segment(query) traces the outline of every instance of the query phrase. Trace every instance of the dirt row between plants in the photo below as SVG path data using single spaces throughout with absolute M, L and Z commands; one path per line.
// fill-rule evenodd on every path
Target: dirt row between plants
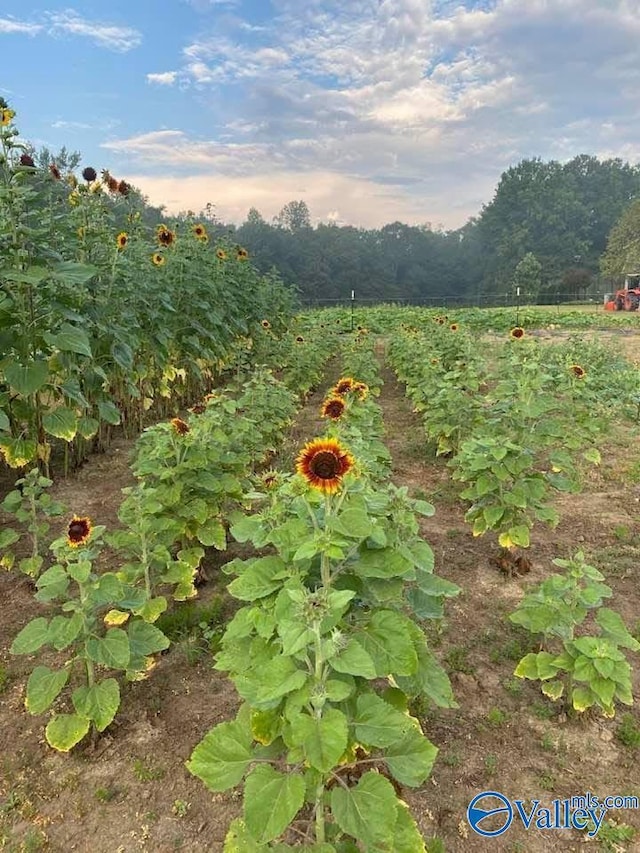
M 620 612 L 632 632 L 640 628 L 640 594 L 638 585 L 640 542 L 637 514 L 640 492 L 637 485 L 623 482 L 628 470 L 626 426 L 603 451 L 603 465 L 589 476 L 584 492 L 557 500 L 562 519 L 556 530 L 534 529 L 531 551 L 534 567 L 526 577 L 504 577 L 494 562 L 497 546 L 489 537 L 474 538 L 464 519 L 464 508 L 445 462 L 427 454 L 421 415 L 414 413 L 392 371 L 385 365 L 381 398 L 388 446 L 393 457 L 393 482 L 408 487 L 412 495 L 431 501 L 437 509 L 433 517 L 420 520 L 422 533 L 435 551 L 435 573 L 461 586 L 461 595 L 446 602 L 444 623 L 428 628 L 432 647 L 450 676 L 459 709 L 422 708 L 423 731 L 441 750 L 430 778 L 420 790 L 404 792 L 425 837 L 442 839 L 447 853 L 502 851 L 529 853 L 581 850 L 586 838 L 574 830 L 524 829 L 518 818 L 502 836 L 489 839 L 476 835 L 466 822 L 466 808 L 475 795 L 487 790 L 499 791 L 510 799 L 536 799 L 549 808 L 553 799 L 580 795 L 589 791 L 600 797 L 616 794 L 640 796 L 639 752 L 624 746 L 615 736 L 621 719 L 607 720 L 595 712 L 570 720 L 542 695 L 537 685 L 512 677 L 517 661 L 531 649 L 530 636 L 506 620 L 527 588 L 555 570 L 551 559 L 570 556 L 580 547 L 605 574 L 615 593 L 609 605 Z M 629 811 L 608 813 L 607 818 L 640 830 L 640 812 Z M 640 841 L 629 841 L 616 846 L 600 846 L 602 850 L 640 851 Z M 640 660 L 635 660 L 634 696 L 640 695 Z M 637 708 L 631 709 L 635 725 L 640 727 L 640 715 Z M 609 845 L 617 840 L 614 829 Z M 384 346 L 379 353 L 384 364 Z

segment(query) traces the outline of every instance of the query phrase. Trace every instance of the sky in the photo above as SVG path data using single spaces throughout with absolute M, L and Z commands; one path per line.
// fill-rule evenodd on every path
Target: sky
M 395 221 L 456 229 L 490 202 L 502 172 L 527 157 L 566 161 L 581 153 L 640 162 L 640 0 L 161 0 L 77 0 L 76 4 L 0 0 L 0 93 L 17 113 L 15 121 L 24 139 L 57 152 L 62 146 L 82 152 L 82 166 L 90 165 L 133 183 L 155 204 L 164 204 L 169 214 L 211 206 L 220 221 L 241 223 L 255 206 L 269 222 L 289 200 L 306 200 L 313 220 L 373 228 Z

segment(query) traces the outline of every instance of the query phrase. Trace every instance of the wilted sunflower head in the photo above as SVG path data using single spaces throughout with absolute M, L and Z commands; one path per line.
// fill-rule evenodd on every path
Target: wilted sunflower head
M 352 390 L 357 394 L 359 400 L 361 401 L 365 400 L 369 392 L 369 388 L 367 384 L 363 382 L 355 382 Z
M 353 390 L 355 384 L 356 384 L 354 379 L 350 377 L 343 377 L 339 379 L 334 388 L 335 393 L 342 396 L 348 393 Z
M 264 318 L 261 322 L 262 327 L 265 329 L 270 329 L 271 327 L 269 320 L 265 319 Z
M 269 469 L 263 473 L 261 478 L 264 486 L 270 490 L 275 488 L 279 483 L 280 478 L 279 474 L 280 473 L 273 469 Z
M 166 258 L 161 253 L 157 252 L 153 254 L 151 259 L 153 264 L 156 266 L 163 266 L 166 262 Z
M 325 400 L 321 408 L 321 417 L 330 418 L 334 420 L 338 420 L 341 417 L 345 410 L 345 402 L 341 397 L 333 396 Z
M 78 547 L 86 543 L 91 535 L 92 525 L 90 518 L 86 517 L 81 517 L 74 515 L 68 526 L 67 537 L 67 544 L 72 547 Z
M 525 330 L 521 327 L 518 326 L 511 329 L 509 333 L 511 339 L 516 339 L 514 340 L 522 339 L 525 335 Z
M 51 163 L 49 166 L 50 173 L 55 180 L 61 180 L 61 175 L 60 171 L 58 167 L 55 163 Z
M 185 421 L 180 418 L 176 417 L 171 420 L 171 424 L 174 430 L 178 435 L 183 436 L 190 432 L 190 427 Z
M 298 457 L 296 465 L 297 472 L 302 475 L 310 486 L 327 494 L 336 493 L 342 484 L 342 477 L 354 466 L 354 458 L 336 439 L 315 439 L 305 445 Z
M 119 184 L 118 180 L 109 174 L 103 178 L 108 189 L 112 194 L 118 193 Z
M 575 378 L 580 379 L 584 378 L 586 376 L 586 372 L 582 366 L 575 364 L 570 365 L 570 370 Z
M 82 172 L 82 176 L 87 183 L 91 183 L 97 179 L 97 174 L 96 170 L 92 167 L 86 167 Z
M 118 184 L 117 189 L 119 194 L 125 197 L 129 195 L 131 190 L 131 185 L 122 179 Z
M 20 158 L 19 164 L 24 167 L 34 167 L 34 162 L 32 157 L 28 153 L 23 153 Z
M 166 247 L 171 246 L 175 239 L 175 233 L 166 226 L 164 225 L 159 225 L 156 229 L 156 238 L 159 244 Z
M 194 404 L 189 410 L 192 414 L 199 415 L 206 411 L 206 404 L 203 402 Z
M 128 242 L 128 236 L 126 232 L 120 232 L 116 238 L 116 243 L 118 250 L 123 250 L 126 246 Z
M 248 259 L 249 255 L 248 251 L 244 248 L 239 246 L 237 248 L 237 259 L 243 261 Z
M 199 240 L 203 240 L 208 239 L 208 235 L 205 226 L 199 223 L 192 225 L 192 230 L 195 237 Z

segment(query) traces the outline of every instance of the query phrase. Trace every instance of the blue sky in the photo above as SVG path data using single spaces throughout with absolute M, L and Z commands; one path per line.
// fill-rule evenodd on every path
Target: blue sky
M 253 205 L 269 220 L 291 199 L 305 199 L 315 220 L 375 227 L 394 220 L 458 227 L 490 200 L 501 173 L 524 157 L 566 160 L 582 152 L 640 162 L 640 0 L 162 0 L 120 0 L 67 3 L 2 0 L 0 7 L 0 92 L 15 110 L 22 137 L 56 151 L 63 145 L 83 153 L 83 162 L 130 181 L 169 212 L 203 208 L 209 201 L 222 220 L 241 222 Z

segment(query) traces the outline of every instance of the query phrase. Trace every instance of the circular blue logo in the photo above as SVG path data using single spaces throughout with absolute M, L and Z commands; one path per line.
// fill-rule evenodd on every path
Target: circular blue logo
M 510 827 L 513 819 L 513 810 L 510 802 L 503 794 L 493 791 L 485 791 L 475 796 L 468 806 L 467 813 L 468 823 L 475 832 L 484 837 L 493 837 L 501 835 Z M 480 826 L 484 821 L 487 826 L 498 826 L 498 828 L 484 829 Z M 495 819 L 490 821 L 491 816 Z

